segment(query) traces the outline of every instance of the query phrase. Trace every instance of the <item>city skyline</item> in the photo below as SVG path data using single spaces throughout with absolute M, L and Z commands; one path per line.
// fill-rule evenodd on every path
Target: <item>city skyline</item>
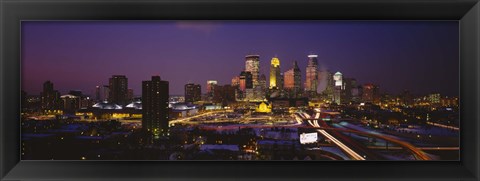
M 95 86 L 108 85 L 108 78 L 112 75 L 124 75 L 128 78 L 129 88 L 133 88 L 135 95 L 139 95 L 141 81 L 156 74 L 171 83 L 170 93 L 174 95 L 182 95 L 186 83 L 202 84 L 202 94 L 207 80 L 218 80 L 219 85 L 230 84 L 231 78 L 243 70 L 246 54 L 260 54 L 260 74 L 269 75 L 270 59 L 275 56 L 280 59 L 282 73 L 286 72 L 294 61 L 298 62 L 301 71 L 302 85 L 305 80 L 305 70 L 308 60 L 307 56 L 311 53 L 318 54 L 319 69 L 327 69 L 333 73 L 339 71 L 347 77 L 356 78 L 359 83 L 374 83 L 382 89 L 392 93 L 398 93 L 406 89 L 418 94 L 427 94 L 434 91 L 446 95 L 458 96 L 458 35 L 457 22 L 318 22 L 314 23 L 298 22 L 267 22 L 262 24 L 243 22 L 184 22 L 136 22 L 26 22 L 23 26 L 22 51 L 23 75 L 22 88 L 30 94 L 38 94 L 42 87 L 43 82 L 49 80 L 55 83 L 56 89 L 63 93 L 78 89 L 93 96 Z M 165 41 L 158 41 L 161 38 L 150 35 L 139 35 L 138 31 L 181 31 L 169 40 L 175 42 L 175 38 L 180 38 L 184 45 L 196 42 L 193 46 L 198 47 L 207 41 L 215 43 L 223 43 L 232 39 L 227 37 L 244 27 L 269 30 L 277 36 L 258 37 L 257 33 L 251 33 L 252 42 L 263 42 L 263 44 L 236 50 L 231 46 L 220 47 L 212 45 L 217 51 L 208 51 L 198 54 L 188 46 L 184 54 L 178 49 L 173 53 L 167 51 L 160 53 L 158 57 L 154 56 L 155 49 L 147 46 L 160 46 Z M 335 36 L 335 34 L 349 34 L 368 34 L 375 37 L 369 42 L 360 42 L 374 47 L 357 46 L 358 50 L 352 50 L 355 46 L 345 46 L 349 42 L 358 45 L 357 41 L 346 41 L 346 36 Z M 282 44 L 285 40 L 294 38 L 302 35 L 306 45 L 298 47 Z M 335 41 L 336 38 L 341 43 L 334 43 L 335 47 L 345 47 L 345 52 L 358 57 L 348 59 L 345 54 L 324 45 Z M 318 29 L 325 31 L 344 30 L 339 32 L 330 32 L 333 38 L 308 36 Z M 284 39 L 279 38 L 286 28 L 300 33 Z M 378 48 L 379 45 L 388 46 L 383 48 L 384 52 L 378 52 L 374 57 L 370 50 L 362 53 L 362 50 Z M 86 47 L 94 42 L 101 42 L 112 47 L 97 45 L 95 50 Z M 131 61 L 139 59 L 131 56 L 140 55 L 136 50 L 142 53 L 146 61 Z M 179 56 L 178 61 L 162 61 L 170 56 Z M 150 36 L 158 42 L 146 41 L 144 45 L 138 44 L 140 40 L 144 41 Z M 373 58 L 378 58 L 369 61 L 377 64 L 371 64 L 354 61 Z M 76 52 L 75 48 L 93 52 L 88 54 Z M 384 60 L 386 56 L 394 60 L 404 58 L 404 62 Z M 45 36 L 52 46 L 40 46 L 39 44 L 45 43 Z M 126 45 L 111 45 L 117 41 L 125 41 Z M 399 48 L 404 53 L 398 58 L 399 50 L 392 50 L 387 48 Z M 117 54 L 130 55 L 119 59 L 114 58 Z M 386 45 L 388 38 L 399 41 Z M 167 66 L 159 66 L 155 74 L 153 66 L 167 64 Z M 92 38 L 103 34 L 105 36 L 98 40 Z M 58 71 L 45 71 L 56 66 Z M 78 35 L 67 40 L 60 37 L 71 36 Z M 407 68 L 409 74 L 399 74 L 406 70 L 401 68 Z M 112 35 L 104 34 L 109 30 L 113 30 Z M 325 43 L 314 44 L 323 38 Z M 121 48 L 131 51 L 123 52 L 117 50 Z M 268 46 L 272 42 L 280 46 Z M 122 34 L 136 37 L 121 37 Z M 67 73 L 64 71 L 70 72 L 64 76 L 54 76 Z M 178 35 L 191 35 L 182 38 Z M 375 31 L 381 34 L 373 36 Z M 397 35 L 405 39 L 400 41 Z M 57 49 L 57 55 L 51 49 Z M 85 63 L 78 60 L 90 60 Z M 189 76 L 188 72 L 197 73 Z M 199 59 L 186 58 L 194 56 Z M 44 33 L 43 37 L 35 36 Z M 393 28 L 401 28 L 401 32 Z M 188 38 L 196 39 L 189 42 Z M 246 42 L 238 40 L 239 44 Z M 246 35 L 235 34 L 240 37 Z M 404 46 L 407 41 L 409 47 Z M 439 61 L 428 60 L 433 58 Z M 302 42 L 299 40 L 292 44 Z M 89 30 L 86 34 L 83 30 Z M 113 58 L 116 62 L 110 62 Z M 58 46 L 64 44 L 63 48 Z

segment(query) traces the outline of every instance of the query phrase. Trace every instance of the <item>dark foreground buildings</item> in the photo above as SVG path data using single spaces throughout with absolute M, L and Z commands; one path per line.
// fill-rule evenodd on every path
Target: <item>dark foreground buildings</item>
M 161 80 L 160 76 L 152 76 L 152 80 L 142 82 L 142 112 L 143 116 L 142 121 L 142 127 L 144 130 L 152 133 L 156 136 L 168 136 L 168 114 L 169 92 L 169 82 Z

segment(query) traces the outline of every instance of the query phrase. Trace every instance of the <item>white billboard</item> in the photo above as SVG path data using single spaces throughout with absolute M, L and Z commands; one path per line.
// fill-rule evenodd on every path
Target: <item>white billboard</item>
M 317 142 L 318 136 L 317 138 L 317 134 L 316 132 L 314 133 L 304 133 L 300 134 L 300 143 L 302 144 L 306 144 L 313 143 Z

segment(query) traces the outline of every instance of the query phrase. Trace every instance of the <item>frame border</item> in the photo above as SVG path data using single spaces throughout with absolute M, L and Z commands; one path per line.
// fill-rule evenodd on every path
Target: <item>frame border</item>
M 316 180 L 320 179 L 337 180 L 480 180 L 479 108 L 480 32 L 480 5 L 479 0 L 348 0 L 275 0 L 143 0 L 137 1 L 125 0 L 0 0 L 0 176 L 1 180 L 125 180 L 167 179 L 172 180 Z M 211 20 L 252 20 L 256 19 L 269 20 L 458 20 L 460 25 L 460 94 L 461 118 L 461 161 L 410 162 L 406 161 L 394 162 L 385 161 L 353 162 L 327 162 L 275 161 L 259 162 L 203 161 L 158 162 L 146 161 L 19 161 L 19 126 L 20 68 L 20 20 L 155 20 L 159 19 Z

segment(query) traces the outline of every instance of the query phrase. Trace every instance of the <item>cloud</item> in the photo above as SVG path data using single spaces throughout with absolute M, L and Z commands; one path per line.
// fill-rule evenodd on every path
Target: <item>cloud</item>
M 176 23 L 176 27 L 180 29 L 192 30 L 201 32 L 207 34 L 209 34 L 215 30 L 221 25 L 218 23 L 207 21 L 179 21 Z

